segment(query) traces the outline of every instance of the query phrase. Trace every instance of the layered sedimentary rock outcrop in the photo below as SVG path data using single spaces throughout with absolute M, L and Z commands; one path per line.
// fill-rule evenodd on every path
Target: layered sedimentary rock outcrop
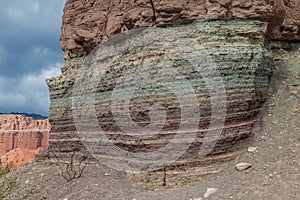
M 0 152 L 1 160 L 4 165 L 9 163 L 13 163 L 13 167 L 18 167 L 25 163 L 32 162 L 36 154 L 48 147 L 49 136 L 50 130 L 50 125 L 48 120 L 34 120 L 28 117 L 20 115 L 0 115 Z
M 296 0 L 194 0 L 193 1 L 187 0 L 180 1 L 168 0 L 150 0 L 144 1 L 140 0 L 136 1 L 130 0 L 119 1 L 115 0 L 103 0 L 99 1 L 91 0 L 87 1 L 75 0 L 67 0 L 64 12 L 61 40 L 61 45 L 66 58 L 81 56 L 88 53 L 99 44 L 114 35 L 129 29 L 146 26 L 164 26 L 189 23 L 195 20 L 204 19 L 228 19 L 232 18 L 247 19 L 260 19 L 269 22 L 267 34 L 267 38 L 279 40 L 300 40 L 300 2 Z
M 117 168 L 125 170 L 138 169 L 151 172 L 139 173 L 133 176 L 138 182 L 153 187 L 165 186 L 172 187 L 198 180 L 200 176 L 218 171 L 219 165 L 234 158 L 244 146 L 248 144 L 258 127 L 260 109 L 267 98 L 269 80 L 273 67 L 271 54 L 267 49 L 267 39 L 286 40 L 299 40 L 299 4 L 295 1 L 268 0 L 264 1 L 224 0 L 174 1 L 161 0 L 143 1 L 90 1 L 68 0 L 65 7 L 62 28 L 61 45 L 67 59 L 62 69 L 62 75 L 46 80 L 49 86 L 51 102 L 50 113 L 51 130 L 50 141 L 50 151 L 57 156 L 68 156 L 68 152 L 80 151 L 85 153 L 86 149 L 96 158 Z M 219 83 L 217 77 L 221 78 L 225 91 L 225 98 L 215 98 L 213 90 L 209 91 L 209 83 Z M 214 116 L 214 111 L 221 111 L 225 104 L 225 114 L 224 123 L 211 127 L 213 121 L 222 117 L 222 112 Z M 195 95 L 186 95 L 181 84 L 187 81 Z M 161 158 L 170 157 L 174 154 L 181 156 L 169 162 L 154 163 Z M 148 80 L 157 80 L 147 86 L 142 84 L 145 78 L 138 79 L 139 74 L 147 74 Z M 145 26 L 155 26 L 159 28 L 146 29 L 131 32 L 127 30 Z M 156 157 L 146 156 L 165 148 L 167 151 Z M 210 76 L 212 66 L 216 66 L 219 76 Z M 205 145 L 207 140 L 215 140 L 217 136 L 216 145 Z M 104 43 L 98 51 L 91 52 L 99 43 Z M 202 158 L 198 153 L 207 150 L 209 154 Z M 201 70 L 196 70 L 194 61 L 200 62 Z M 193 107 L 191 102 L 199 102 L 199 108 Z M 186 97 L 192 101 L 180 105 Z M 174 89 L 170 92 L 163 85 L 168 85 Z M 154 134 L 157 127 L 161 128 L 159 134 Z M 152 122 L 156 125 L 151 133 Z M 129 108 L 124 108 L 122 104 L 128 104 Z M 187 149 L 181 148 L 188 142 Z M 122 98 L 127 95 L 129 102 Z M 133 89 L 135 93 L 125 93 Z M 143 127 L 151 128 L 144 131 Z M 125 74 L 130 76 L 124 79 Z M 121 36 L 116 35 L 123 32 Z
M 82 59 L 74 59 L 66 62 L 61 76 L 48 80 L 51 96 L 50 120 L 52 125 L 50 144 L 52 151 L 70 152 L 76 149 L 84 149 L 76 131 L 85 132 L 81 137 L 89 151 L 97 158 L 106 162 L 123 165 L 122 160 L 126 159 L 129 164 L 122 167 L 129 168 L 133 167 L 148 169 L 139 158 L 121 154 L 117 150 L 111 149 L 111 144 L 129 152 L 154 152 L 164 147 L 174 139 L 177 144 L 167 152 L 181 157 L 166 165 L 155 173 L 134 177 L 140 182 L 148 182 L 150 186 L 174 186 L 184 184 L 198 179 L 200 175 L 215 172 L 212 163 L 217 164 L 234 158 L 239 150 L 251 139 L 253 126 L 257 121 L 261 105 L 267 98 L 268 79 L 271 75 L 272 65 L 270 55 L 263 45 L 264 35 L 267 28 L 267 23 L 256 21 L 237 21 L 196 22 L 192 24 L 175 27 L 157 29 L 156 38 L 148 44 L 130 52 L 119 55 L 113 53 L 108 55 L 102 54 L 103 60 L 115 60 L 111 63 L 107 63 L 98 68 L 88 67 L 82 64 Z M 133 71 L 145 70 L 150 74 L 158 75 L 161 79 L 154 84 L 139 90 L 130 100 L 130 114 L 132 119 L 141 126 L 147 126 L 150 122 L 150 111 L 153 104 L 158 103 L 166 111 L 167 119 L 161 131 L 155 136 L 141 131 L 140 134 L 146 136 L 146 139 L 127 135 L 118 126 L 112 107 L 113 98 L 112 93 L 124 70 Z M 205 137 L 208 133 L 210 122 L 213 118 L 211 109 L 211 96 L 205 84 L 203 75 L 187 63 L 184 58 L 177 57 L 169 52 L 168 46 L 175 52 L 190 51 L 181 46 L 171 45 L 175 41 L 181 41 L 186 44 L 191 44 L 184 39 L 188 36 L 196 42 L 193 52 L 198 52 L 200 56 L 207 55 L 211 57 L 223 79 L 226 92 L 225 100 L 220 98 L 216 109 L 225 105 L 226 113 L 224 129 L 217 126 L 215 131 L 220 130 L 221 135 L 213 151 L 206 158 L 198 157 Z M 189 103 L 181 105 L 177 98 L 184 98 L 184 94 L 172 94 L 159 84 L 174 84 L 174 91 L 180 91 L 180 82 L 162 62 L 166 61 L 176 71 L 186 79 L 195 92 L 196 101 L 200 106 L 199 111 L 200 115 L 193 118 L 180 116 L 185 109 L 192 109 Z M 92 92 L 95 96 L 95 111 L 98 119 L 97 123 L 105 133 L 108 140 L 97 133 L 95 127 L 95 122 L 91 117 L 88 106 L 84 101 L 89 99 L 87 92 Z M 107 75 L 100 78 L 96 84 L 81 88 L 80 82 L 85 85 L 86 78 L 104 69 Z M 139 69 L 142 57 L 144 63 L 152 63 L 157 64 L 157 68 Z M 129 89 L 138 83 L 134 80 L 124 83 L 123 90 Z M 188 148 L 181 154 L 181 145 L 186 144 L 187 140 L 193 140 Z M 83 97 L 83 102 L 77 104 L 72 98 Z M 126 118 L 126 111 L 119 110 L 118 114 Z M 159 116 L 159 111 L 153 110 L 152 116 Z M 88 120 L 85 122 L 77 121 L 73 117 Z M 196 125 L 198 129 L 194 131 L 195 124 L 198 117 L 200 121 Z M 78 128 L 78 124 L 83 124 L 86 130 Z M 180 139 L 175 138 L 180 128 Z M 208 73 L 209 64 L 202 73 Z M 144 33 L 143 38 L 152 38 Z M 179 126 L 185 122 L 185 129 Z M 126 44 L 120 44 L 122 48 L 126 48 Z M 133 43 L 129 43 L 128 48 L 132 47 Z M 79 110 L 74 113 L 77 105 Z M 133 39 L 138 41 L 139 37 Z M 177 34 L 168 34 L 173 32 Z

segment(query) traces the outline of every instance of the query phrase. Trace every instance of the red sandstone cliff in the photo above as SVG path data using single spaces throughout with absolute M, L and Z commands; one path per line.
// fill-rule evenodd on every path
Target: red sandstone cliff
M 48 146 L 50 127 L 48 120 L 34 120 L 29 117 L 27 117 L 20 115 L 0 115 L 0 155 L 3 165 L 10 163 L 12 163 L 14 167 L 18 167 L 25 163 L 33 162 L 35 155 L 44 149 L 46 149 Z
M 200 19 L 228 19 L 232 18 L 247 19 L 261 19 L 269 22 L 267 37 L 273 40 L 300 40 L 300 0 L 191 0 L 149 0 L 145 1 L 141 0 L 124 0 L 120 1 L 114 0 L 85 1 L 77 0 L 67 0 L 64 10 L 62 33 L 60 40 L 61 46 L 65 54 L 65 58 L 70 58 L 84 55 L 88 53 L 95 47 L 103 41 L 121 32 L 134 28 L 154 25 L 163 26 L 188 23 Z

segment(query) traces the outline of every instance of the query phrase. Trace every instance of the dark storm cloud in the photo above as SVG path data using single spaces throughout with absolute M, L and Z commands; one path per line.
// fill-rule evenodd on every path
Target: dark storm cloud
M 40 0 L 1 0 L 0 5 L 0 112 L 34 112 L 43 114 L 47 114 L 49 102 L 48 91 L 44 79 L 59 74 L 59 67 L 63 62 L 63 55 L 59 45 L 59 40 L 62 12 L 65 1 L 61 0 L 52 0 L 48 1 Z

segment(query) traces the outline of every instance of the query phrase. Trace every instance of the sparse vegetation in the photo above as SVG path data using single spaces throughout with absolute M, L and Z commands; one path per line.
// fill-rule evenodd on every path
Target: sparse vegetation
M 10 191 L 17 186 L 17 184 L 15 180 L 5 180 L 2 182 L 0 182 L 0 200 L 4 198 L 9 192 Z M 12 164 L 8 164 L 3 167 L 2 168 L 2 163 L 0 158 L 0 178 L 9 173 L 10 172 L 12 168 Z
M 10 172 L 12 168 L 12 164 L 9 164 L 4 167 L 2 167 L 2 163 L 0 158 L 0 178 L 5 175 L 9 173 Z
M 6 180 L 0 183 L 0 200 L 4 198 L 10 191 L 17 187 L 17 183 L 16 180 Z
M 36 189 L 35 187 L 34 189 L 28 190 L 27 193 L 22 196 L 22 200 L 24 200 L 35 195 L 40 193 L 41 191 L 41 189 L 39 188 Z
M 87 156 L 82 155 L 77 149 L 73 150 L 67 158 L 63 158 L 61 151 L 60 149 L 59 151 L 59 155 L 55 155 L 56 163 L 59 166 L 62 177 L 68 181 L 72 181 L 73 180 L 81 177 L 84 170 L 87 165 L 87 164 L 85 161 L 87 160 Z

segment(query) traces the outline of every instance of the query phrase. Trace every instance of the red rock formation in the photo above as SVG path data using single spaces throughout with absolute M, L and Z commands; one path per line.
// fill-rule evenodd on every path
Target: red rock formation
M 35 154 L 39 153 L 42 150 L 47 148 L 48 146 L 50 127 L 48 120 L 34 120 L 29 117 L 27 117 L 20 115 L 0 115 L 0 154 L 1 160 L 4 165 L 8 163 L 13 163 L 14 167 L 18 167 L 25 163 L 31 162 L 34 160 Z
M 269 26 L 267 34 L 269 39 L 284 40 L 300 40 L 300 1 L 296 0 L 191 0 L 183 0 L 179 1 L 169 0 L 149 0 L 145 1 L 139 0 L 124 0 L 120 1 L 114 0 L 85 1 L 77 0 L 67 0 L 64 11 L 61 40 L 61 46 L 65 54 L 64 58 L 70 58 L 84 55 L 88 53 L 101 42 L 116 34 L 126 30 L 144 26 L 151 26 L 153 25 L 162 26 L 188 23 L 198 19 L 221 19 L 228 18 L 251 19 L 260 19 L 269 21 Z
M 35 150 L 23 149 L 19 149 L 19 148 L 8 152 L 8 153 L 1 157 L 1 160 L 3 164 L 2 166 L 6 166 L 7 164 L 11 164 L 12 169 L 15 169 L 21 166 L 26 163 L 30 163 L 30 162 L 34 161 L 36 153 L 37 154 L 39 153 L 44 149 L 40 148 L 39 148 Z

